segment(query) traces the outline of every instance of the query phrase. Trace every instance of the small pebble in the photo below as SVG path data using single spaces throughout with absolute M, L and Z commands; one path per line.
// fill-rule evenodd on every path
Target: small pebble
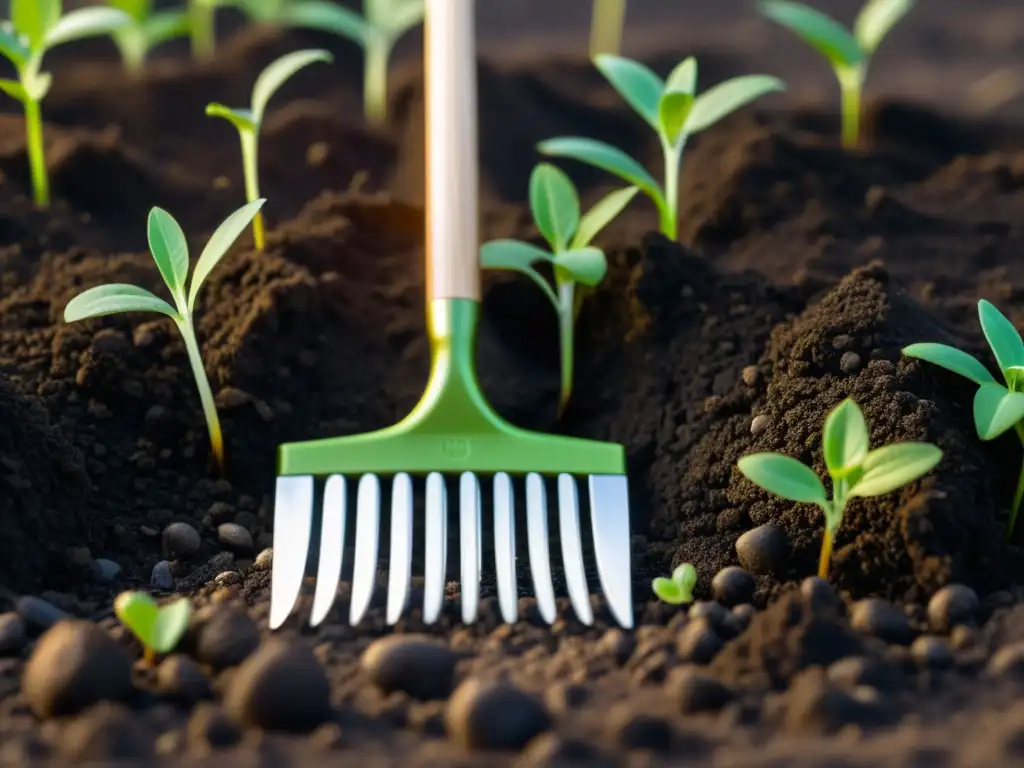
M 756 613 L 756 607 L 748 603 L 732 606 L 731 614 L 733 625 L 741 632 L 747 628 Z
M 32 596 L 19 597 L 15 602 L 15 610 L 25 623 L 28 628 L 37 631 L 46 631 L 60 621 L 72 618 L 68 613 L 49 602 L 40 598 Z
M 756 582 L 753 576 L 742 568 L 735 566 L 729 566 L 719 571 L 712 580 L 712 592 L 715 599 L 724 606 L 730 607 L 744 603 L 750 603 L 753 599 L 756 588 Z
M 735 699 L 735 694 L 729 687 L 710 676 L 688 667 L 684 667 L 673 671 L 666 686 L 671 696 L 676 702 L 682 715 L 704 712 L 718 711 Z
M 166 696 L 183 703 L 192 703 L 210 695 L 210 682 L 199 666 L 191 657 L 183 654 L 174 654 L 169 656 L 161 662 L 157 670 L 157 689 Z
M 447 646 L 432 638 L 422 635 L 392 635 L 374 641 L 362 654 L 361 663 L 371 681 L 385 693 L 401 691 L 416 699 L 424 701 L 446 699 L 453 690 L 455 665 L 460 657 Z
M 763 433 L 771 424 L 771 418 L 763 413 L 754 417 L 751 421 L 750 430 L 752 435 L 756 437 Z
M 612 656 L 617 664 L 622 665 L 626 663 L 634 651 L 636 644 L 634 635 L 618 628 L 607 630 L 598 642 L 598 648 L 599 652 Z
M 304 643 L 274 639 L 261 646 L 258 651 L 247 658 L 232 676 L 224 696 L 225 710 L 238 722 L 266 730 L 300 733 L 310 732 L 329 718 L 331 713 L 331 692 L 326 673 L 314 654 Z
M 711 626 L 707 619 L 703 618 L 689 623 L 681 630 L 676 639 L 676 653 L 681 660 L 701 665 L 708 664 L 724 645 L 721 639 Z
M 162 541 L 166 556 L 171 559 L 189 559 L 199 551 L 201 544 L 201 538 L 197 530 L 190 524 L 183 522 L 173 522 L 163 530 Z
M 117 563 L 111 560 L 103 558 L 100 558 L 93 561 L 92 566 L 95 577 L 102 582 L 111 582 L 119 576 L 122 570 L 121 566 Z
M 247 529 L 235 523 L 223 523 L 217 527 L 218 538 L 222 545 L 231 551 L 242 554 L 251 554 L 253 550 L 253 540 L 251 535 Z
M 840 363 L 840 368 L 843 373 L 848 374 L 853 374 L 860 370 L 862 363 L 860 355 L 855 352 L 847 351 L 841 356 Z
M 482 750 L 521 751 L 532 739 L 551 728 L 551 717 L 543 704 L 534 697 L 508 682 L 486 681 L 471 677 L 461 684 L 452 695 L 446 708 L 446 726 L 452 739 L 467 749 Z
M 730 614 L 727 608 L 715 601 L 697 601 L 690 608 L 687 614 L 691 622 L 700 619 L 706 619 L 707 623 L 715 632 L 719 632 L 727 621 Z
M 1001 647 L 993 654 L 985 668 L 985 674 L 990 677 L 1000 677 L 1005 676 L 1024 677 L 1024 641 L 1018 641 Z
M 139 716 L 123 704 L 104 702 L 91 708 L 80 717 L 73 720 L 62 730 L 59 745 L 60 752 L 65 759 L 73 763 L 89 765 L 107 765 L 118 764 L 141 765 L 151 764 L 154 756 L 154 739 Z
M 827 670 L 828 681 L 849 691 L 861 686 L 870 686 L 883 689 L 888 688 L 894 681 L 894 671 L 890 666 L 876 659 L 865 656 L 850 656 L 832 663 Z
M 748 386 L 754 386 L 758 381 L 760 373 L 758 367 L 754 365 L 743 367 L 741 374 L 742 381 Z
M 782 529 L 769 523 L 746 532 L 737 539 L 735 548 L 741 566 L 753 575 L 767 575 L 780 573 L 788 563 L 790 552 L 788 537 Z
M 851 612 L 851 626 L 859 632 L 879 638 L 888 643 L 900 645 L 909 645 L 914 637 L 914 632 L 907 617 L 902 610 L 888 601 L 877 598 L 868 598 L 859 601 L 853 605 Z
M 554 733 L 544 733 L 531 741 L 521 756 L 521 761 L 515 764 L 516 768 L 553 768 L 558 765 L 568 768 L 611 768 L 617 764 L 601 752 L 600 747 L 583 738 L 562 735 Z
M 625 750 L 645 750 L 662 754 L 666 753 L 671 749 L 673 736 L 672 728 L 665 718 L 652 714 L 636 711 L 626 705 L 613 710 L 609 717 L 608 729 L 614 741 Z
M 270 570 L 273 562 L 273 548 L 266 548 L 257 555 L 254 562 L 253 567 L 260 570 Z
M 949 634 L 950 645 L 953 649 L 962 650 L 969 648 L 977 642 L 980 634 L 977 628 L 972 625 L 956 625 Z
M 941 637 L 924 635 L 915 639 L 910 648 L 911 656 L 918 665 L 935 669 L 944 668 L 952 665 L 954 659 L 949 647 Z
M 150 585 L 158 589 L 167 590 L 172 589 L 174 585 L 174 581 L 169 562 L 165 560 L 157 563 L 154 567 L 151 574 Z
M 198 660 L 218 670 L 239 665 L 249 657 L 260 645 L 260 633 L 254 622 L 245 614 L 235 608 L 219 606 L 199 628 L 196 645 L 196 656 Z
M 969 625 L 974 623 L 980 608 L 980 601 L 976 592 L 968 586 L 960 584 L 951 584 L 937 591 L 929 601 L 927 608 L 929 622 L 933 630 L 939 633 L 948 633 L 954 626 L 963 624 Z
M 819 577 L 814 576 L 805 578 L 801 583 L 800 588 L 801 596 L 805 604 L 815 613 L 823 615 L 832 615 L 838 612 L 842 603 L 834 588 L 829 582 Z
M 27 639 L 27 634 L 24 620 L 16 612 L 0 613 L 0 656 L 7 655 L 16 655 L 20 653 Z
M 237 725 L 227 714 L 220 705 L 209 702 L 201 702 L 193 709 L 187 725 L 187 737 L 190 748 L 199 752 L 203 752 L 213 749 L 221 749 L 231 747 L 239 741 L 241 733 Z

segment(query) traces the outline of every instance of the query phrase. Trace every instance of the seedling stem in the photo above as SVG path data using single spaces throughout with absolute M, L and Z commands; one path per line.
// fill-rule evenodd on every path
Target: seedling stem
M 225 469 L 224 444 L 220 421 L 211 387 L 206 374 L 191 315 L 187 310 L 187 306 L 182 307 L 179 301 L 180 319 L 176 319 L 176 323 L 183 337 L 189 362 L 195 379 L 210 439 L 214 469 L 218 475 L 223 476 Z
M 859 67 L 839 71 L 838 76 L 841 92 L 841 141 L 843 148 L 852 149 L 856 148 L 859 142 L 861 123 L 861 111 L 863 84 L 863 69 Z
M 189 8 L 190 24 L 190 37 L 192 52 L 194 57 L 201 60 L 208 60 L 212 58 L 216 43 L 215 23 L 216 5 L 216 0 L 191 0 Z
M 370 34 L 367 39 L 364 60 L 364 110 L 367 121 L 378 126 L 386 122 L 388 109 L 388 95 L 387 80 L 391 43 L 377 34 Z
M 26 129 L 26 141 L 34 200 L 37 207 L 44 208 L 48 207 L 50 203 L 50 190 L 44 152 L 43 133 L 43 126 L 40 102 L 32 99 L 26 99 L 24 106 Z
M 258 171 L 258 158 L 259 136 L 257 131 L 240 131 L 240 141 L 243 164 L 243 171 L 247 202 L 251 202 L 260 198 Z M 253 239 L 256 249 L 262 251 L 265 246 L 265 228 L 262 210 L 254 216 L 252 224 Z
M 603 53 L 614 54 L 619 54 L 621 46 L 627 4 L 627 0 L 594 0 L 592 15 L 590 42 L 590 54 L 591 58 Z

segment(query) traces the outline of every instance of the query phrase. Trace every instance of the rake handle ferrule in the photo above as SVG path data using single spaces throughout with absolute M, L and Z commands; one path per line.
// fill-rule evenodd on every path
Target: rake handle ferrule
M 458 299 L 480 300 L 479 249 L 477 99 L 474 0 L 427 0 L 425 17 L 426 163 L 426 220 L 427 300 Z

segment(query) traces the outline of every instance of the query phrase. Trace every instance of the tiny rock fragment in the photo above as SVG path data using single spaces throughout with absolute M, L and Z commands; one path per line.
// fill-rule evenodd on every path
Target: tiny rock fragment
M 202 702 L 193 709 L 187 725 L 187 741 L 191 750 L 202 755 L 211 750 L 228 748 L 236 744 L 242 736 L 239 727 L 227 714 L 220 705 L 209 702 Z
M 453 688 L 455 666 L 459 656 L 447 646 L 434 639 L 424 635 L 394 635 L 375 640 L 363 654 L 360 662 L 373 683 L 384 692 L 402 691 L 416 699 L 425 701 L 447 699 Z
M 117 563 L 111 560 L 104 558 L 98 558 L 92 562 L 92 571 L 97 580 L 103 582 L 110 582 L 116 579 L 120 574 L 122 570 L 121 566 Z
M 889 643 L 900 645 L 909 645 L 914 637 L 914 632 L 907 617 L 902 610 L 888 601 L 877 598 L 866 598 L 855 603 L 851 610 L 851 626 L 859 632 L 877 637 Z
M 201 545 L 201 539 L 197 530 L 190 523 L 180 522 L 173 522 L 163 530 L 162 542 L 166 555 L 171 559 L 189 559 L 197 553 Z
M 753 529 L 741 535 L 737 540 L 735 548 L 741 566 L 751 573 L 757 575 L 779 574 L 789 562 L 790 548 L 788 537 L 782 529 L 770 524 L 766 524 Z
M 617 707 L 610 713 L 607 727 L 614 741 L 622 748 L 628 750 L 646 750 L 657 753 L 664 754 L 671 750 L 673 734 L 672 728 L 664 717 L 634 710 L 628 704 Z
M 157 563 L 152 570 L 150 582 L 151 586 L 165 590 L 173 589 L 174 581 L 169 562 L 165 560 Z
M 804 602 L 813 612 L 821 614 L 837 614 L 841 606 L 841 600 L 832 585 L 827 581 L 816 576 L 804 578 L 800 585 L 800 593 Z
M 1018 641 L 1000 647 L 990 658 L 985 669 L 986 676 L 996 678 L 1005 676 L 1024 677 L 1024 641 Z
M 954 660 L 951 650 L 945 640 L 939 637 L 925 635 L 915 639 L 910 648 L 911 655 L 915 662 L 921 666 L 936 669 L 951 666 Z
M 714 630 L 706 617 L 690 621 L 681 631 L 676 639 L 676 653 L 681 660 L 701 665 L 708 664 L 723 647 L 723 641 Z
M 249 531 L 236 523 L 224 523 L 219 525 L 217 530 L 219 542 L 231 551 L 242 554 L 251 554 L 254 548 L 252 536 Z
M 841 356 L 840 363 L 840 370 L 846 374 L 853 374 L 860 370 L 862 363 L 860 355 L 855 352 L 847 351 Z
M 532 739 L 551 728 L 551 718 L 545 707 L 534 697 L 508 682 L 491 681 L 487 682 L 472 677 L 461 684 L 450 699 L 446 711 L 446 725 L 452 739 L 467 749 L 480 750 L 521 751 Z
M 258 628 L 248 615 L 235 608 L 218 606 L 198 630 L 196 645 L 196 655 L 198 660 L 218 670 L 239 665 L 244 661 L 260 646 L 260 634 Z
M 757 382 L 760 376 L 760 372 L 757 366 L 753 365 L 744 367 L 741 374 L 742 381 L 748 386 L 754 386 Z
M 62 732 L 59 749 L 64 758 L 77 764 L 96 765 L 126 764 L 137 765 L 148 765 L 154 756 L 153 743 L 153 734 L 149 733 L 144 720 L 123 704 L 104 702 L 93 707 L 70 723 Z
M 743 603 L 748 603 L 753 600 L 756 584 L 754 577 L 744 569 L 736 566 L 729 566 L 719 571 L 712 580 L 712 592 L 716 600 L 724 606 L 731 607 Z
M 951 631 L 955 625 L 970 625 L 975 622 L 980 608 L 980 601 L 976 592 L 968 586 L 960 584 L 951 584 L 937 591 L 929 601 L 927 608 L 928 619 L 933 630 L 940 633 L 945 633 Z
M 0 613 L 0 656 L 19 654 L 28 638 L 24 620 L 16 612 Z
M 676 701 L 681 713 L 690 714 L 720 710 L 734 699 L 735 695 L 731 688 L 712 677 L 691 667 L 683 667 L 672 672 L 666 684 L 670 696 Z
M 185 703 L 192 703 L 206 697 L 210 694 L 210 682 L 199 666 L 192 658 L 183 654 L 172 654 L 162 661 L 157 670 L 157 689 L 163 694 L 177 701 Z
M 751 434 L 756 437 L 763 433 L 771 424 L 771 418 L 764 414 L 760 414 L 752 418 L 750 428 Z

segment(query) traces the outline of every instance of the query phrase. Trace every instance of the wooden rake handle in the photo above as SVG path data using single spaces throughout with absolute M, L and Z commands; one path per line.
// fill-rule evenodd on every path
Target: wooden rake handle
M 480 301 L 477 103 L 474 0 L 427 0 L 425 16 L 426 251 L 427 299 L 462 299 Z

